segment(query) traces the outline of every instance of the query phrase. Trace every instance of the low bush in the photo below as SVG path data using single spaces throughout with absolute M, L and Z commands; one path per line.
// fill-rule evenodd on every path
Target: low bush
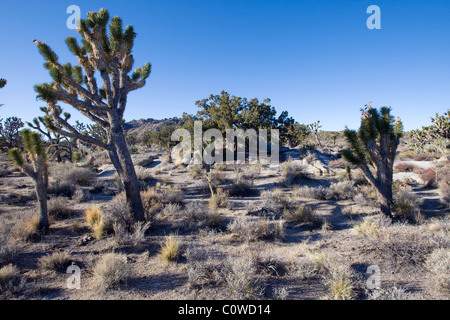
M 42 257 L 38 260 L 38 266 L 43 269 L 45 270 L 58 271 L 65 271 L 68 266 L 71 265 L 72 261 L 71 255 L 64 251 L 59 251 L 51 254 L 48 254 Z
M 102 292 L 117 288 L 122 283 L 126 282 L 130 275 L 130 269 L 127 263 L 126 256 L 122 254 L 112 253 L 107 253 L 102 256 L 97 262 L 93 268 L 93 278 L 95 287 L 99 289 Z

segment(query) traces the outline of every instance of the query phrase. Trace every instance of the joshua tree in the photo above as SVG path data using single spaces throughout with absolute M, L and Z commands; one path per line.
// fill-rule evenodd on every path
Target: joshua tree
M 348 129 L 343 132 L 351 148 L 342 151 L 342 156 L 351 163 L 358 166 L 363 172 L 369 182 L 377 191 L 381 212 L 388 217 L 392 218 L 391 206 L 393 202 L 392 188 L 393 184 L 393 167 L 397 148 L 403 133 L 403 127 L 402 123 L 398 117 L 396 122 L 390 113 L 391 109 L 387 107 L 383 107 L 379 110 L 372 108 L 370 104 L 367 104 L 365 109 L 361 110 L 363 114 L 360 128 L 358 132 Z
M 66 152 L 72 158 L 72 146 L 70 141 L 67 137 L 62 135 L 58 132 L 58 128 L 52 119 L 50 111 L 47 107 L 41 107 L 41 111 L 45 113 L 45 116 L 38 117 L 33 119 L 33 123 L 27 123 L 29 127 L 37 131 L 47 138 L 50 145 L 47 149 L 47 154 L 53 151 L 53 158 L 57 158 L 58 162 L 62 161 L 61 157 L 61 153 Z M 70 113 L 64 113 L 64 120 L 67 121 L 70 117 Z M 59 113 L 62 113 L 62 109 L 58 106 L 55 107 L 59 108 Z
M 47 233 L 49 226 L 49 221 L 47 211 L 47 200 L 48 178 L 48 168 L 46 152 L 44 144 L 40 136 L 37 132 L 32 132 L 25 128 L 21 133 L 25 154 L 25 158 L 24 156 L 19 148 L 10 149 L 8 152 L 12 160 L 21 170 L 23 172 L 32 178 L 35 184 L 35 189 L 38 201 L 40 217 L 39 222 L 39 230 L 43 233 Z
M 7 84 L 7 80 L 6 80 L 2 78 L 0 78 L 0 88 L 6 87 L 4 86 Z
M 320 120 L 308 125 L 308 129 L 310 132 L 314 134 L 316 141 L 320 148 L 323 148 L 323 146 L 320 141 L 319 136 L 320 129 L 322 128 L 322 125 L 320 125 Z
M 122 122 L 129 93 L 144 86 L 151 71 L 151 65 L 147 62 L 142 68 L 138 68 L 130 75 L 134 62 L 132 51 L 136 34 L 132 26 L 127 26 L 123 32 L 122 21 L 119 17 L 112 17 L 108 29 L 109 15 L 107 9 L 102 9 L 98 12 L 89 12 L 85 21 L 80 19 L 78 31 L 82 38 L 82 45 L 73 37 L 67 37 L 66 42 L 71 52 L 78 58 L 79 65 L 73 66 L 69 63 L 61 64 L 56 54 L 47 44 L 35 40 L 36 45 L 46 61 L 44 65 L 50 72 L 53 82 L 36 85 L 35 89 L 40 99 L 46 101 L 47 105 L 56 124 L 60 126 L 57 131 L 61 134 L 84 142 L 91 145 L 95 145 L 107 151 L 112 162 L 115 167 L 124 187 L 128 204 L 136 220 L 142 222 L 145 218 L 144 211 L 139 191 L 139 185 L 132 160 L 125 139 Z M 107 137 L 105 141 L 80 133 L 61 116 L 61 112 L 57 107 L 57 102 L 63 102 L 71 105 L 90 120 L 105 129 Z M 103 85 L 99 88 L 95 75 L 100 75 Z

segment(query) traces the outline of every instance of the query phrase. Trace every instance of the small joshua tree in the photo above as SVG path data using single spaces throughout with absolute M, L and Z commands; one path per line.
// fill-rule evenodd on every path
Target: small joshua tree
M 0 78 L 0 88 L 2 88 L 6 86 L 7 82 L 8 81 L 2 78 Z
M 99 12 L 89 12 L 85 20 L 80 20 L 77 31 L 81 36 L 81 44 L 73 37 L 67 37 L 66 42 L 71 52 L 78 58 L 78 65 L 73 66 L 69 63 L 61 64 L 55 52 L 46 44 L 37 40 L 34 41 L 46 61 L 44 65 L 49 71 L 54 82 L 36 85 L 35 90 L 41 100 L 45 101 L 60 134 L 106 150 L 124 186 L 128 206 L 133 213 L 135 220 L 140 221 L 145 220 L 144 208 L 141 201 L 139 184 L 131 157 L 125 139 L 122 123 L 129 93 L 143 87 L 151 71 L 150 62 L 132 72 L 134 61 L 132 51 L 136 34 L 132 26 L 128 26 L 123 30 L 122 20 L 118 17 L 113 17 L 110 22 L 109 11 L 100 8 Z M 106 141 L 87 135 L 84 135 L 62 117 L 61 112 L 57 107 L 57 102 L 63 102 L 72 106 L 91 121 L 95 123 L 106 131 Z M 100 77 L 103 86 L 98 85 L 96 76 Z
M 47 158 L 44 144 L 39 134 L 26 129 L 24 129 L 21 133 L 25 154 L 25 158 L 20 148 L 14 148 L 9 150 L 9 154 L 12 160 L 21 170 L 23 172 L 32 178 L 35 184 L 35 189 L 38 201 L 40 217 L 39 220 L 39 229 L 42 233 L 46 233 L 49 228 L 49 222 L 47 210 L 48 169 Z
M 351 148 L 342 151 L 342 156 L 351 163 L 358 166 L 363 172 L 369 182 L 377 191 L 381 212 L 387 217 L 392 218 L 391 206 L 393 202 L 392 188 L 393 184 L 393 167 L 397 148 L 403 133 L 403 125 L 398 117 L 396 122 L 390 113 L 391 109 L 387 107 L 382 107 L 379 111 L 373 108 L 368 103 L 362 111 L 363 115 L 359 131 L 347 129 L 343 132 Z
M 57 158 L 58 162 L 62 161 L 61 157 L 61 153 L 66 152 L 72 158 L 72 143 L 67 137 L 62 135 L 58 132 L 58 128 L 52 119 L 50 111 L 47 107 L 41 107 L 41 111 L 45 113 L 45 116 L 41 116 L 33 119 L 33 123 L 27 123 L 29 127 L 37 131 L 47 138 L 50 145 L 47 149 L 47 154 L 53 151 L 53 158 Z M 64 120 L 67 121 L 70 117 L 70 113 L 64 113 Z M 61 115 L 62 111 L 60 106 L 55 106 L 60 109 L 58 111 Z

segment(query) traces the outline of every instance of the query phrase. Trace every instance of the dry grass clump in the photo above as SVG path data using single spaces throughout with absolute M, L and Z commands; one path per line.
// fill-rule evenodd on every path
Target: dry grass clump
M 49 167 L 50 177 L 54 180 L 58 182 L 64 181 L 69 183 L 83 186 L 88 185 L 92 182 L 95 177 L 94 172 L 89 168 L 77 167 L 69 163 L 56 163 Z
M 209 204 L 210 208 L 228 208 L 230 204 L 229 199 L 229 192 L 225 191 L 221 188 L 217 188 L 215 193 L 210 197 Z
M 105 223 L 103 217 L 104 214 L 102 209 L 97 206 L 93 206 L 91 207 L 85 211 L 85 217 L 86 221 L 89 225 L 94 234 L 94 235 L 97 240 L 101 240 L 105 234 Z
M 60 251 L 49 254 L 48 254 L 38 259 L 38 266 L 44 270 L 59 271 L 65 270 L 72 262 L 73 261 L 69 253 L 68 253 L 64 251 Z
M 445 293 L 450 293 L 450 248 L 436 248 L 431 254 L 427 256 L 425 263 L 425 268 L 427 271 L 431 280 L 431 282 L 436 289 Z
M 380 233 L 380 226 L 376 221 L 372 221 L 368 219 L 363 219 L 365 220 L 355 225 L 352 230 L 355 234 L 364 236 L 369 237 L 377 237 Z
M 165 241 L 161 244 L 160 255 L 163 260 L 170 262 L 176 261 L 180 256 L 181 254 L 181 242 L 175 235 L 171 234 L 165 238 Z
M 246 243 L 266 239 L 272 239 L 282 241 L 285 235 L 284 232 L 284 221 L 272 222 L 265 218 L 249 218 L 239 217 L 228 224 L 227 229 L 231 233 L 236 235 L 240 238 L 243 239 Z
M 118 288 L 120 284 L 126 282 L 130 275 L 130 270 L 127 264 L 126 256 L 122 254 L 112 253 L 107 253 L 102 256 L 97 262 L 93 268 L 93 279 L 95 287 L 99 289 L 102 293 L 112 289 Z
M 148 188 L 141 192 L 141 198 L 145 209 L 149 210 L 154 206 L 158 206 L 162 207 L 163 204 L 176 203 L 181 204 L 184 200 L 184 193 L 182 189 L 170 186 L 166 188 Z
M 290 185 L 301 179 L 305 179 L 309 178 L 309 176 L 306 171 L 306 168 L 298 163 L 293 161 L 288 161 L 281 164 L 281 173 L 284 184 L 289 185 Z
M 24 220 L 19 224 L 17 232 L 18 237 L 25 241 L 36 241 L 40 239 L 42 235 L 42 234 L 39 227 L 39 215 L 35 215 L 30 218 Z
M 400 219 L 415 222 L 421 221 L 422 219 L 420 211 L 420 207 L 423 202 L 423 200 L 416 195 L 410 187 L 404 187 L 399 189 L 395 192 L 394 199 L 394 203 L 392 207 L 393 216 Z
M 257 274 L 257 266 L 254 260 L 249 257 L 233 257 L 229 256 L 221 273 L 227 287 L 230 291 L 233 298 L 238 300 L 255 299 L 262 298 L 265 288 L 264 284 Z
M 51 217 L 59 220 L 67 218 L 72 214 L 72 211 L 69 205 L 68 199 L 64 197 L 52 197 L 47 201 L 48 211 L 48 215 Z
M 171 203 L 164 205 L 162 208 L 161 213 L 163 217 L 175 217 L 179 216 L 182 209 L 181 208 L 180 204 L 176 203 Z
M 7 291 L 12 291 L 19 281 L 20 275 L 20 273 L 16 266 L 12 265 L 13 264 L 9 264 L 0 268 L 0 293 L 3 294 L 9 292 Z
M 310 224 L 317 225 L 320 221 L 312 207 L 308 205 L 299 205 L 294 208 L 288 208 L 283 211 L 283 216 L 286 222 L 292 222 L 298 224 Z

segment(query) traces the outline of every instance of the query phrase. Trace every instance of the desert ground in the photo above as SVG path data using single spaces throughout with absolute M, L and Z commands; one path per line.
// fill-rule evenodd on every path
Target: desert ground
M 124 209 L 124 196 L 113 167 L 106 157 L 97 158 L 89 167 L 81 167 L 69 161 L 50 163 L 49 213 L 51 217 L 50 232 L 42 237 L 33 231 L 37 205 L 33 181 L 16 168 L 5 153 L 1 153 L 0 204 L 0 296 L 4 299 L 65 299 L 74 300 L 107 299 L 193 300 L 242 299 L 320 300 L 339 299 L 375 300 L 380 299 L 449 299 L 449 233 L 450 227 L 448 193 L 435 179 L 445 179 L 435 172 L 448 169 L 448 161 L 440 155 L 428 154 L 417 157 L 410 152 L 407 139 L 401 144 L 396 161 L 394 193 L 397 203 L 394 221 L 389 221 L 380 214 L 375 191 L 367 182 L 358 168 L 352 167 L 350 174 L 346 170 L 347 163 L 338 154 L 344 143 L 327 142 L 324 149 L 308 147 L 281 150 L 281 165 L 214 165 L 212 171 L 212 182 L 217 191 L 211 200 L 203 168 L 171 162 L 169 151 L 138 148 L 133 156 L 142 189 L 142 198 L 147 211 L 147 224 L 132 224 Z M 81 282 L 67 270 L 71 265 L 78 268 Z M 97 225 L 92 216 L 98 216 Z

